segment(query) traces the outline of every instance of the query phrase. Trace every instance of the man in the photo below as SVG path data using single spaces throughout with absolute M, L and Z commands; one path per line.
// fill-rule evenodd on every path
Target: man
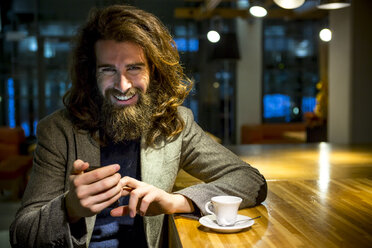
M 235 195 L 243 198 L 242 208 L 257 205 L 265 199 L 267 190 L 264 177 L 255 169 L 207 136 L 194 121 L 191 111 L 180 106 L 187 95 L 190 85 L 180 66 L 178 54 L 171 36 L 157 18 L 147 12 L 128 6 L 112 6 L 104 9 L 93 11 L 87 22 L 80 30 L 75 44 L 71 69 L 72 88 L 68 91 L 64 99 L 66 108 L 58 111 L 40 121 L 37 132 L 38 142 L 35 154 L 32 174 L 22 201 L 22 205 L 10 229 L 10 240 L 13 246 L 40 247 L 48 246 L 65 247 L 117 247 L 121 246 L 156 247 L 163 245 L 164 214 L 180 213 L 205 214 L 204 204 L 216 195 Z M 206 182 L 171 193 L 176 176 L 180 168 Z

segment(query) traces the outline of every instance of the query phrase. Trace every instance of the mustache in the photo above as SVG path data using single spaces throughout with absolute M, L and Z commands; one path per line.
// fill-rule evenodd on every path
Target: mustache
M 124 96 L 138 94 L 140 95 L 144 93 L 143 92 L 142 89 L 134 87 L 132 87 L 127 90 L 128 91 L 123 92 L 119 90 L 114 88 L 110 88 L 106 90 L 105 95 L 105 97 L 107 97 L 111 95 L 120 96 Z

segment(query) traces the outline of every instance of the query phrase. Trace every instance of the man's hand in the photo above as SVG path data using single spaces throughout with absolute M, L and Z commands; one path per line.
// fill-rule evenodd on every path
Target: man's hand
M 106 166 L 87 172 L 83 172 L 89 168 L 89 163 L 80 160 L 76 160 L 73 165 L 73 169 L 69 178 L 70 182 L 70 189 L 65 198 L 66 208 L 70 223 L 76 222 L 83 217 L 93 216 L 112 204 L 120 198 L 122 194 L 122 186 L 120 182 L 121 176 L 118 171 L 121 167 L 117 164 Z
M 194 210 L 191 200 L 179 194 L 170 194 L 164 191 L 153 186 L 137 180 L 133 178 L 129 177 L 124 177 L 121 179 L 121 183 L 124 187 L 122 192 L 122 196 L 130 195 L 130 197 L 128 206 L 121 206 L 112 210 L 111 215 L 116 217 L 126 215 L 129 213 L 130 217 L 134 218 L 137 212 L 142 216 L 146 215 L 151 216 L 162 214 L 182 213 L 186 213 L 193 212 Z

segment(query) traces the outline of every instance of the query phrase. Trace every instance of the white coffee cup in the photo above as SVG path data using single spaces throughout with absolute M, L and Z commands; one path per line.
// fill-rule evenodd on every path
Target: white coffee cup
M 237 218 L 237 214 L 241 201 L 242 203 L 242 198 L 234 196 L 216 196 L 211 198 L 211 201 L 210 201 L 205 204 L 205 208 L 207 212 L 215 216 L 217 221 L 218 225 L 223 226 L 230 226 L 235 224 Z M 210 208 L 210 205 L 214 206 L 213 207 L 213 212 Z

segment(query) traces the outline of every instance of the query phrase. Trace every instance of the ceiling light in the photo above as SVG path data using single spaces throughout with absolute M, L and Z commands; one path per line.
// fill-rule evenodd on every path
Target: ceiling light
M 249 10 L 249 11 L 253 16 L 258 17 L 263 17 L 267 15 L 267 13 L 266 9 L 260 6 L 252 6 Z
M 304 4 L 305 0 L 274 0 L 275 3 L 279 6 L 285 9 L 294 9 L 299 7 Z
M 213 43 L 217 43 L 220 39 L 220 34 L 216 31 L 212 30 L 208 32 L 207 35 L 208 40 Z
M 317 7 L 320 9 L 327 9 L 329 10 L 334 9 L 338 9 L 350 6 L 351 2 L 350 0 L 320 0 L 319 3 L 319 5 Z
M 319 34 L 319 36 L 322 41 L 329 42 L 332 38 L 332 33 L 330 29 L 325 28 L 321 30 Z

